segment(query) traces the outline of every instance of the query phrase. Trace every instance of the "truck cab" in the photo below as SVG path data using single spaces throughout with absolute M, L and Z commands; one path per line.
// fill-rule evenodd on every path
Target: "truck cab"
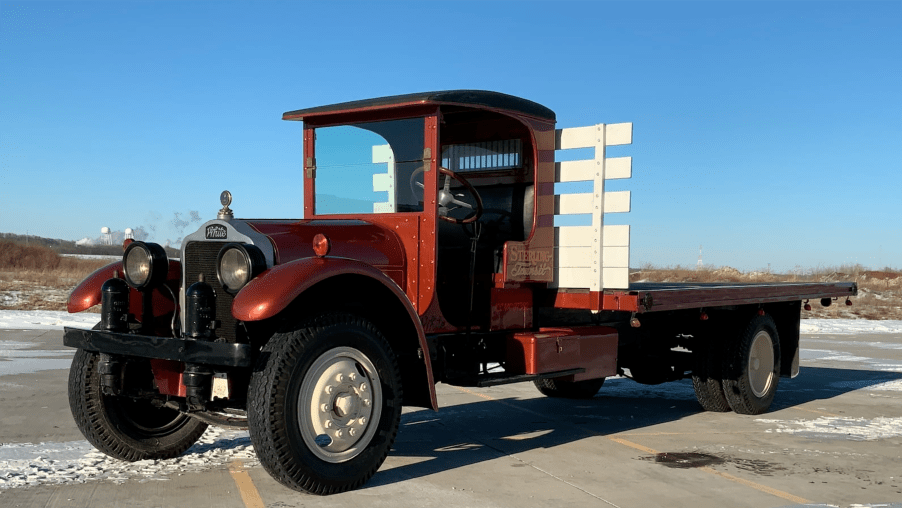
M 457 91 L 404 96 L 289 112 L 282 117 L 288 120 L 303 120 L 305 141 L 304 220 L 333 221 L 342 229 L 350 220 L 377 226 L 396 242 L 403 259 L 379 267 L 402 288 L 418 314 L 428 316 L 424 323 L 427 333 L 475 328 L 488 329 L 491 325 L 490 296 L 495 274 L 504 274 L 506 246 L 510 242 L 522 243 L 532 236 L 536 221 L 535 204 L 536 162 L 540 154 L 535 129 L 554 130 L 554 112 L 529 101 L 492 92 Z

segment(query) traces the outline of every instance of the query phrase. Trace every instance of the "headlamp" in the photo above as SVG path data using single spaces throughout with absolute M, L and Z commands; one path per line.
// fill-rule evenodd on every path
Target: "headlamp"
M 125 280 L 131 287 L 138 289 L 153 288 L 165 282 L 168 272 L 169 260 L 164 248 L 158 244 L 136 241 L 129 244 L 123 255 L 123 262 Z
M 229 243 L 220 250 L 217 260 L 217 274 L 220 283 L 226 291 L 233 294 L 237 292 L 252 279 L 266 268 L 265 258 L 262 252 L 258 247 L 249 244 Z

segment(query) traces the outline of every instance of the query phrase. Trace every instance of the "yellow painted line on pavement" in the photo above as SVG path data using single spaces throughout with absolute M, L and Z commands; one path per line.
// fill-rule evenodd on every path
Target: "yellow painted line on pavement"
M 810 504 L 812 501 L 775 489 L 741 478 L 731 475 L 727 473 L 715 470 L 709 467 L 701 467 L 700 470 L 752 488 L 799 504 Z
M 265 505 L 260 495 L 242 462 L 238 460 L 231 463 L 229 472 L 233 479 L 238 489 L 244 505 L 248 508 L 265 508 Z
M 776 489 L 748 480 L 715 470 L 709 467 L 694 468 L 696 469 L 754 489 L 799 504 L 811 503 L 811 501 L 780 490 Z M 579 429 L 593 436 L 601 437 L 630 448 L 654 455 L 663 453 L 656 450 L 622 438 L 603 435 L 587 429 Z M 493 401 L 520 411 L 541 416 L 546 416 L 546 415 L 505 402 L 485 394 L 479 393 L 460 387 L 453 387 L 458 390 L 488 400 Z
M 487 395 L 473 391 L 463 387 L 453 386 L 456 390 L 472 395 L 488 400 L 501 403 L 505 405 L 510 405 L 499 400 Z
M 617 443 L 649 454 L 656 455 L 660 453 L 656 450 L 621 438 L 602 436 L 600 437 L 606 437 L 607 439 Z

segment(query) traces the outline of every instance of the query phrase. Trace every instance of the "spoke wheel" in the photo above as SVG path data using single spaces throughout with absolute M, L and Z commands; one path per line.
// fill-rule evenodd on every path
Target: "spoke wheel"
M 774 321 L 770 316 L 754 316 L 737 340 L 728 350 L 724 360 L 723 368 L 724 378 L 722 383 L 725 396 L 731 408 L 736 413 L 754 415 L 766 412 L 774 399 L 779 382 L 780 356 L 780 344 Z
M 248 421 L 251 438 L 262 465 L 275 479 L 292 489 L 321 495 L 336 493 L 359 487 L 373 475 L 385 460 L 396 435 L 400 421 L 402 397 L 399 368 L 391 348 L 379 330 L 369 321 L 351 314 L 335 313 L 309 320 L 294 328 L 275 334 L 263 348 L 250 382 Z

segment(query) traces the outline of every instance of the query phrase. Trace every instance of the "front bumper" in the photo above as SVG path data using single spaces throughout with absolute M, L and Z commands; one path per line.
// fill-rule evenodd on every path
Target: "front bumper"
M 64 329 L 64 345 L 81 349 L 109 354 L 180 361 L 190 363 L 212 365 L 227 367 L 250 367 L 254 364 L 255 350 L 250 344 L 224 343 L 141 335 L 126 333 L 69 328 Z

